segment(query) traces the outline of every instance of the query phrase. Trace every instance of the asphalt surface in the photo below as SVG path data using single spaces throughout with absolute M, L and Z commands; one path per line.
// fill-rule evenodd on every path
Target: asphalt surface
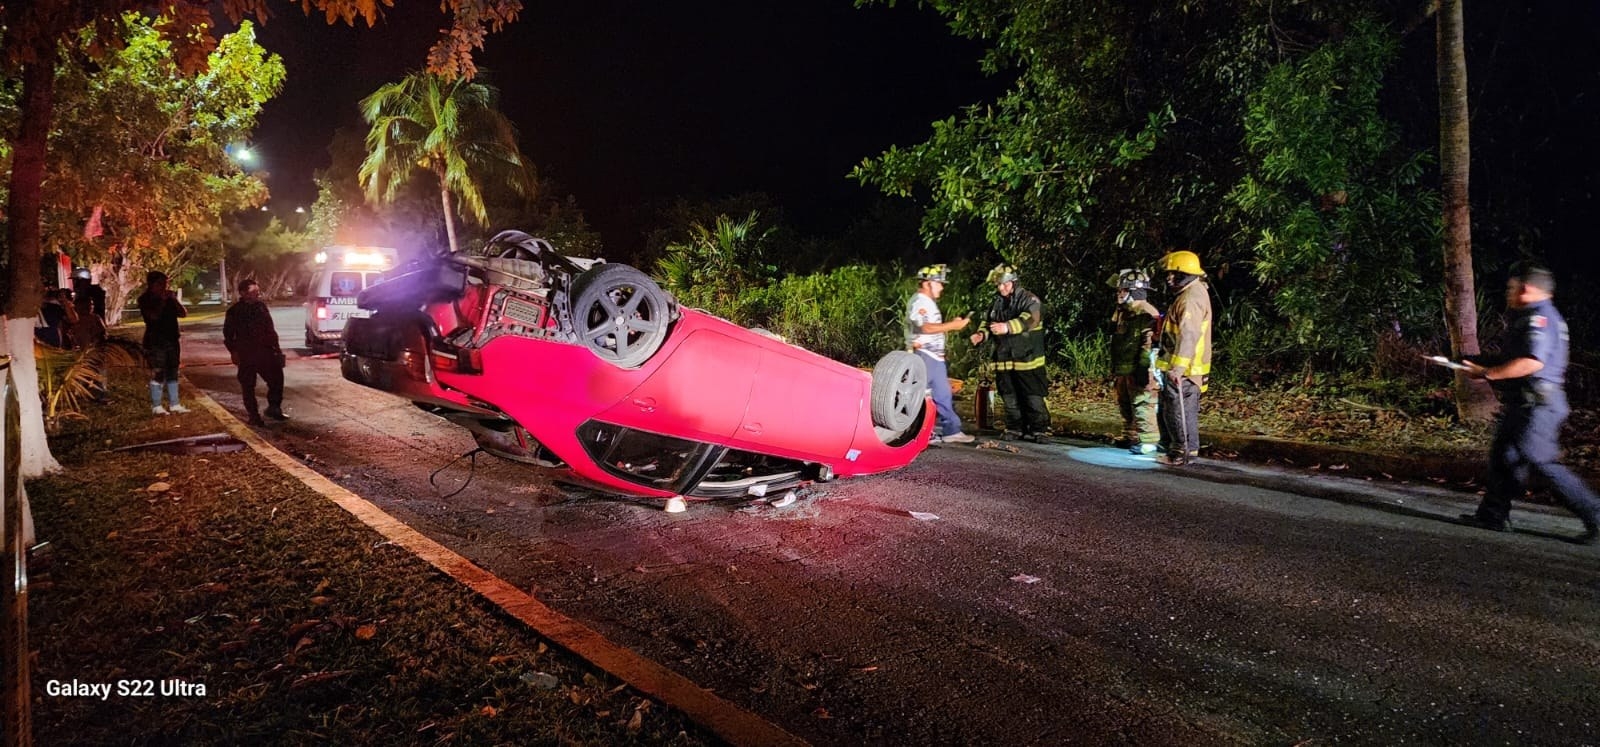
M 280 448 L 549 605 L 816 744 L 1113 743 L 1160 744 L 1447 743 L 1600 744 L 1600 549 L 1561 542 L 1580 527 L 1560 513 L 1519 511 L 1517 534 L 1488 533 L 1452 523 L 1474 496 L 1417 485 L 1395 486 L 1212 462 L 1177 472 L 1090 444 L 934 448 L 898 474 L 821 484 L 787 509 L 739 502 L 693 503 L 686 514 L 666 514 L 655 504 L 556 486 L 529 468 L 488 457 L 457 459 L 474 447 L 467 433 L 396 398 L 342 381 L 336 360 L 290 356 L 286 423 L 257 430 Z M 235 412 L 240 400 L 215 321 L 186 326 L 185 376 Z M 300 310 L 275 309 L 284 342 L 300 341 Z

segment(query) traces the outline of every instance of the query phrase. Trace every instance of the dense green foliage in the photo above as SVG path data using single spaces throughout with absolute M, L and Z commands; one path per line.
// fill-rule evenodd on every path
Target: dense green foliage
M 121 268 L 158 268 L 182 276 L 186 268 L 215 261 L 221 246 L 195 239 L 219 231 L 224 213 L 264 201 L 266 188 L 256 177 L 243 173 L 226 153 L 227 146 L 248 137 L 263 104 L 277 94 L 284 80 L 284 64 L 257 44 L 250 23 L 223 38 L 200 71 L 187 74 L 175 64 L 170 43 L 160 36 L 157 20 L 128 14 L 117 27 L 120 46 L 93 65 L 74 53 L 64 53 L 55 78 L 56 116 L 47 165 L 42 223 L 46 247 L 68 250 L 78 263 L 103 262 L 116 250 Z M 84 223 L 95 207 L 102 208 L 102 236 L 84 239 Z M 102 42 L 87 30 L 79 38 L 85 48 Z
M 1358 3 L 1177 0 L 1108 3 L 1091 0 L 929 0 L 955 32 L 990 44 L 985 69 L 1015 78 L 1007 93 L 936 124 L 928 141 L 890 149 L 856 167 L 853 177 L 888 194 L 917 199 L 925 208 L 922 232 L 930 240 L 976 222 L 1002 257 L 1022 268 L 1025 285 L 1045 298 L 1047 330 L 1057 366 L 1079 368 L 1066 348 L 1081 349 L 1111 314 L 1103 279 L 1121 267 L 1147 267 L 1171 249 L 1195 249 L 1212 277 L 1218 315 L 1219 373 L 1300 368 L 1305 363 L 1361 364 L 1373 360 L 1382 333 L 1434 335 L 1439 315 L 1436 262 L 1437 197 L 1427 185 L 1430 161 L 1404 143 L 1380 96 L 1396 60 L 1400 14 L 1414 10 L 1376 0 Z
M 1400 150 L 1394 126 L 1377 113 L 1383 74 L 1395 57 L 1393 36 L 1371 23 L 1359 23 L 1346 38 L 1327 43 L 1300 58 L 1274 66 L 1247 101 L 1245 139 L 1252 167 L 1227 197 L 1240 211 L 1240 245 L 1253 251 L 1252 273 L 1262 286 L 1256 296 L 1269 299 L 1297 349 L 1358 363 L 1372 353 L 1379 329 L 1427 335 L 1438 323 L 1437 279 L 1442 272 L 1436 251 L 1438 203 L 1435 193 L 1420 183 L 1428 161 L 1425 154 Z

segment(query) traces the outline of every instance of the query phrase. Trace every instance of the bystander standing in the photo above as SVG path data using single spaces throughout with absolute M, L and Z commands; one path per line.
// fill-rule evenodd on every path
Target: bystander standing
M 250 425 L 265 425 L 259 412 L 255 389 L 258 375 L 267 385 L 267 417 L 280 421 L 289 419 L 282 411 L 285 359 L 269 308 L 261 298 L 261 288 L 255 280 L 248 279 L 238 283 L 239 298 L 226 312 L 223 329 L 224 343 L 237 370 L 244 408 Z
M 946 332 L 963 329 L 970 321 L 964 316 L 945 322 L 936 300 L 941 296 L 947 277 L 947 265 L 937 264 L 922 268 L 917 274 L 918 290 L 909 303 L 907 313 L 907 335 L 909 347 L 921 357 L 928 371 L 928 380 L 936 412 L 936 426 L 933 438 L 933 443 L 972 443 L 975 438 L 962 432 L 962 423 L 953 406 L 953 394 L 949 379 L 945 353 Z
M 178 374 L 180 362 L 179 328 L 178 319 L 187 316 L 187 310 L 169 287 L 168 275 L 159 271 L 151 271 L 146 275 L 147 287 L 138 299 L 138 306 L 145 324 L 143 345 L 150 372 L 149 391 L 153 414 L 185 413 L 189 410 L 180 404 L 178 392 Z M 163 393 L 167 399 L 163 407 Z

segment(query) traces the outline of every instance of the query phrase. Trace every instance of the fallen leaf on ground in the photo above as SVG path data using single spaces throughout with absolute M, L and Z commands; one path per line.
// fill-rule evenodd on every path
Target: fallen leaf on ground
M 358 627 L 354 634 L 357 639 L 362 640 L 368 640 L 373 638 L 376 633 L 376 626 L 372 624 L 366 624 Z
M 169 491 L 171 489 L 171 485 L 166 482 L 157 482 L 148 486 L 145 490 L 150 493 L 160 493 Z
M 485 705 L 480 711 L 481 715 L 492 718 L 498 714 L 498 710 L 491 705 Z

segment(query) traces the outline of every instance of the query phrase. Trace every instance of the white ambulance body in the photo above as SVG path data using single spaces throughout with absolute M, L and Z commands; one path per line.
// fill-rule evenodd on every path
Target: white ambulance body
M 365 316 L 367 312 L 358 308 L 356 301 L 361 290 L 377 282 L 385 272 L 395 267 L 399 255 L 394 248 L 367 246 L 329 246 L 317 252 L 312 261 L 313 274 L 306 301 L 306 345 L 314 354 L 342 347 L 345 326 L 351 317 Z

